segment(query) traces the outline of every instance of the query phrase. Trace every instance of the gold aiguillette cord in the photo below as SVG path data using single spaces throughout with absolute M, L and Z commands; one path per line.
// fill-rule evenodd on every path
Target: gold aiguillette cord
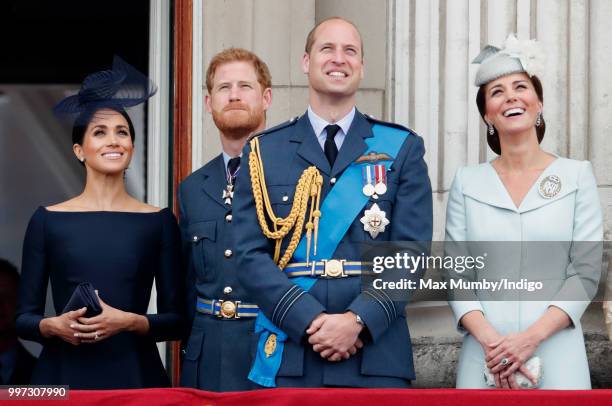
M 250 141 L 251 151 L 249 155 L 249 167 L 253 192 L 258 220 L 263 233 L 267 238 L 275 241 L 274 261 L 282 270 L 288 264 L 299 243 L 304 226 L 308 209 L 308 203 L 310 199 L 310 207 L 306 229 L 307 246 L 306 261 L 309 263 L 312 238 L 314 232 L 314 256 L 317 250 L 319 219 L 322 214 L 320 210 L 320 199 L 323 179 L 318 170 L 315 166 L 308 167 L 301 175 L 295 189 L 294 199 L 289 215 L 284 218 L 277 217 L 272 208 L 266 185 L 258 138 L 257 137 Z M 282 257 L 280 256 L 282 241 L 293 230 L 290 241 Z M 268 220 L 272 223 L 273 231 L 268 224 Z

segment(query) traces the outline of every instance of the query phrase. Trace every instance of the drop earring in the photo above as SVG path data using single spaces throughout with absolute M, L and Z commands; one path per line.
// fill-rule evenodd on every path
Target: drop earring
M 542 124 L 542 113 L 540 112 L 538 112 L 536 117 L 536 121 L 535 123 L 536 127 L 540 127 Z
M 488 130 L 488 134 L 490 135 L 494 135 L 495 131 L 494 127 L 491 123 L 487 123 Z

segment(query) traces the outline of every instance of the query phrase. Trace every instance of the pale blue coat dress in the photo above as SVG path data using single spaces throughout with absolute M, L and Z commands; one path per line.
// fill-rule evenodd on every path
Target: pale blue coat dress
M 446 219 L 446 241 L 601 241 L 603 237 L 601 208 L 591 164 L 587 161 L 572 160 L 558 157 L 543 172 L 517 208 L 492 165 L 488 163 L 461 168 L 457 172 L 450 191 Z M 589 389 L 591 385 L 587 360 L 580 319 L 589 303 L 588 298 L 582 301 L 573 300 L 529 301 L 482 301 L 474 294 L 474 301 L 450 301 L 457 323 L 465 313 L 478 309 L 500 334 L 523 331 L 533 324 L 552 304 L 566 312 L 573 324 L 542 342 L 535 352 L 543 361 L 543 379 L 539 388 L 550 389 Z M 487 388 L 483 376 L 484 352 L 478 341 L 458 324 L 459 330 L 465 333 L 457 370 L 457 388 Z M 553 259 L 561 262 L 558 270 L 559 274 L 550 276 L 564 281 L 557 286 L 559 291 L 576 288 L 577 277 L 569 277 L 572 273 L 572 255 L 569 251 L 567 257 L 560 256 Z M 538 186 L 549 175 L 557 175 L 561 180 L 561 190 L 555 197 L 546 199 L 539 193 Z M 531 274 L 538 272 L 537 268 L 524 263 L 517 267 L 509 266 L 504 271 L 529 278 Z M 591 276 L 596 283 L 601 269 L 593 269 Z M 547 279 L 538 274 L 534 279 Z

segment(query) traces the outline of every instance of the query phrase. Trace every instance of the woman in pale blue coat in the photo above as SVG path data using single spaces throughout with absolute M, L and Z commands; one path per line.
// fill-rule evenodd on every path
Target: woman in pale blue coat
M 488 145 L 500 156 L 490 162 L 458 169 L 450 191 L 446 221 L 446 241 L 601 241 L 603 236 L 601 212 L 596 183 L 590 163 L 562 158 L 542 150 L 539 144 L 544 136 L 543 95 L 541 83 L 537 77 L 540 55 L 535 41 L 520 42 L 510 36 L 502 49 L 487 46 L 473 62 L 480 63 L 476 78 L 478 108 L 487 128 Z M 530 259 L 521 254 L 519 267 L 506 266 L 504 270 L 513 279 L 525 278 L 562 281 L 556 285 L 548 283 L 556 289 L 550 301 L 484 301 L 479 293 L 473 292 L 472 300 L 450 301 L 460 331 L 465 333 L 457 374 L 457 388 L 488 388 L 483 375 L 485 363 L 494 375 L 497 388 L 518 388 L 515 371 L 534 379 L 524 363 L 535 355 L 541 359 L 543 373 L 537 387 L 548 389 L 589 389 L 591 385 L 580 319 L 591 297 L 574 294 L 583 283 L 584 276 L 573 272 L 573 247 L 566 254 L 554 256 L 556 275 L 538 275 L 542 268 L 529 265 Z M 596 286 L 600 270 L 594 265 L 588 273 L 589 284 Z

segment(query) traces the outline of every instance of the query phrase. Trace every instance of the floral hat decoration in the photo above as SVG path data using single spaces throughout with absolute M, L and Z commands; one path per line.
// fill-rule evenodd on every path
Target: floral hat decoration
M 475 85 L 479 87 L 491 81 L 510 74 L 517 73 L 527 73 L 530 77 L 535 76 L 541 77 L 544 71 L 545 65 L 545 55 L 539 43 L 535 40 L 518 40 L 514 34 L 510 34 L 505 41 L 501 49 L 488 44 L 472 62 L 480 65 L 475 78 Z

